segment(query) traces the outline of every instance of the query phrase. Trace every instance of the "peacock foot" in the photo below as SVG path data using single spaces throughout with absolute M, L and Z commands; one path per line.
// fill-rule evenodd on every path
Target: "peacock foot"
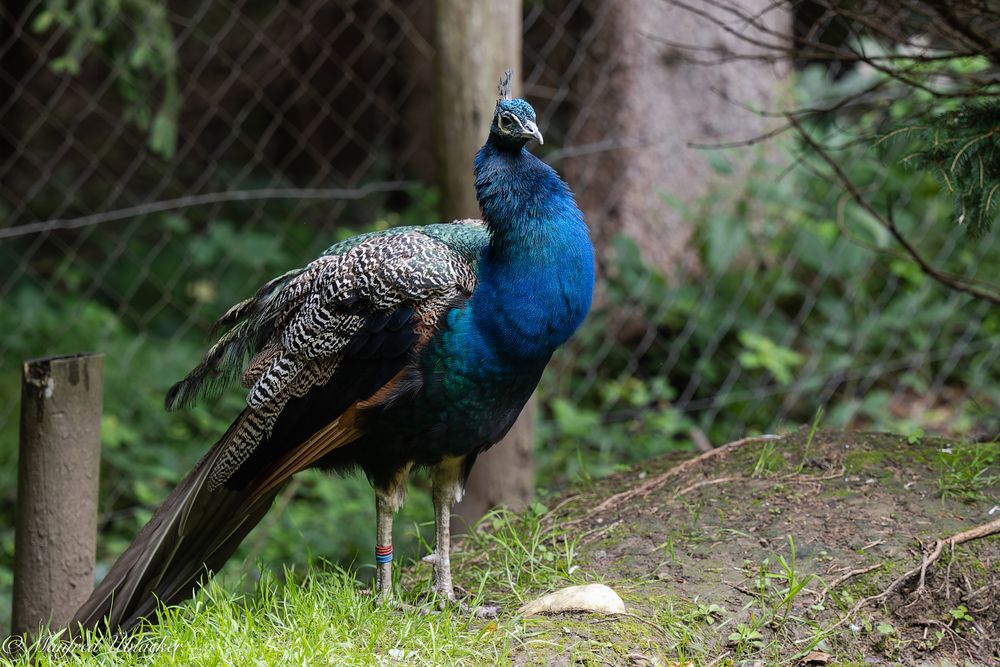
M 465 591 L 461 589 L 462 597 L 457 596 L 453 590 L 445 592 L 436 587 L 433 591 L 422 594 L 418 605 L 411 605 L 403 603 L 399 603 L 400 608 L 409 611 L 416 611 L 422 615 L 437 614 L 450 610 L 469 615 L 475 618 L 490 619 L 497 618 L 502 608 L 495 604 L 471 604 L 466 600 L 472 600 L 472 596 Z
M 466 601 L 473 600 L 473 596 L 464 590 L 460 589 L 462 596 L 458 598 L 453 589 L 445 593 L 441 591 L 436 591 L 437 602 L 439 610 L 443 611 L 451 608 L 456 610 L 460 613 L 467 614 L 477 618 L 492 619 L 498 617 L 500 610 L 500 606 L 493 604 L 483 604 L 473 605 Z

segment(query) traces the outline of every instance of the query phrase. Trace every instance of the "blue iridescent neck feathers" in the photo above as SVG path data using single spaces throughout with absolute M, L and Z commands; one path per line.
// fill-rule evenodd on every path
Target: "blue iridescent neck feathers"
M 475 159 L 475 184 L 483 219 L 491 234 L 491 240 L 480 268 L 479 284 L 472 300 L 476 323 L 504 352 L 529 359 L 545 359 L 576 330 L 589 310 L 594 282 L 593 249 L 583 217 L 567 185 L 552 168 L 524 149 L 525 135 L 534 128 L 535 113 L 524 99 L 499 101 L 496 117 L 510 112 L 520 114 L 522 129 L 498 134 L 499 121 L 494 117 L 494 128 Z M 514 147 L 513 134 L 518 134 L 519 146 Z

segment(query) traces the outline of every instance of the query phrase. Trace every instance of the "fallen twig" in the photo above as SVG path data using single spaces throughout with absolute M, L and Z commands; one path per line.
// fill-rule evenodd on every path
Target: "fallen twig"
M 874 547 L 884 543 L 886 541 L 883 539 L 878 539 L 860 548 L 860 551 L 864 552 Z
M 885 564 L 879 563 L 868 567 L 851 570 L 840 576 L 827 586 L 820 592 L 816 594 L 813 604 L 819 604 L 827 596 L 829 592 L 855 576 L 859 576 L 880 568 Z
M 592 543 L 617 526 L 623 523 L 624 519 L 619 519 L 603 527 L 592 530 L 582 535 L 580 543 L 584 545 Z
M 705 666 L 708 667 L 713 667 L 717 664 L 724 659 L 729 657 L 730 655 L 729 651 L 725 651 L 720 654 L 714 659 Z
M 593 508 L 589 514 L 594 514 L 602 512 L 623 502 L 641 496 L 645 496 L 671 479 L 709 459 L 728 453 L 744 445 L 757 441 L 781 439 L 782 436 L 772 435 L 763 435 L 740 439 L 717 448 L 681 463 L 647 480 L 637 486 L 609 497 Z
M 915 592 L 922 593 L 924 580 L 927 568 L 939 559 L 945 546 L 953 546 L 977 539 L 1000 533 L 1000 517 L 990 522 L 956 534 L 947 538 L 937 540 L 931 552 L 924 555 L 920 565 L 906 572 L 895 580 L 885 589 L 881 593 L 864 598 L 857 603 L 827 631 L 831 631 L 841 625 L 856 614 L 859 610 L 870 604 L 885 600 L 905 582 L 915 576 L 920 575 L 921 582 Z
M 954 544 L 950 544 L 950 557 L 947 566 L 945 576 L 945 598 L 950 602 L 951 598 L 950 593 L 950 588 L 951 568 L 954 561 Z M 923 576 L 922 574 L 921 583 L 921 588 L 923 585 Z
M 727 582 L 722 582 L 735 590 L 749 597 L 754 598 L 759 597 L 759 593 L 746 588 L 740 585 Z
M 916 592 L 921 593 L 924 587 L 926 572 L 927 568 L 939 559 L 945 546 L 948 546 L 953 549 L 955 545 L 995 534 L 1000 534 L 1000 517 L 990 522 L 959 533 L 948 538 L 937 540 L 931 553 L 926 555 L 919 569 L 920 577 L 920 582 Z
M 951 626 L 939 621 L 930 619 L 928 620 L 922 620 L 918 619 L 913 621 L 915 624 L 925 626 L 925 634 L 926 632 L 926 627 L 938 627 L 942 628 L 946 635 L 951 639 L 952 643 L 953 651 L 957 653 L 959 652 L 959 646 L 955 638 L 956 637 L 962 638 L 957 634 Z
M 965 597 L 966 600 L 971 600 L 977 597 L 982 593 L 991 588 L 1000 585 L 1000 581 L 996 581 L 985 585 L 967 594 Z
M 842 465 L 840 470 L 820 476 L 806 476 L 793 473 L 785 476 L 781 478 L 783 482 L 801 483 L 827 481 L 845 476 L 846 471 L 846 467 Z

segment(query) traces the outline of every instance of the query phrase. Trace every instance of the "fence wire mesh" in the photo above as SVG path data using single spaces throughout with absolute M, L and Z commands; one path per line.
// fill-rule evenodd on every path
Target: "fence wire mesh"
M 0 456 L 11 472 L 16 449 L 19 363 L 30 357 L 89 349 L 107 351 L 103 519 L 106 525 L 134 515 L 133 528 L 225 423 L 240 398 L 170 418 L 160 408 L 165 389 L 197 361 L 213 319 L 270 277 L 307 261 L 338 237 L 375 226 L 435 221 L 434 154 L 429 134 L 433 104 L 433 9 L 415 0 L 239 2 L 122 2 L 116 12 L 88 2 L 75 12 L 58 2 L 20 0 L 0 9 L 0 337 Z M 670 205 L 688 220 L 690 262 L 668 277 L 641 264 L 640 252 L 657 238 L 602 237 L 600 298 L 586 329 L 559 357 L 543 385 L 539 438 L 570 451 L 547 463 L 551 482 L 579 472 L 581 447 L 609 466 L 685 442 L 720 444 L 743 434 L 809 423 L 822 405 L 831 424 L 976 435 L 996 429 L 998 318 L 995 307 L 936 284 L 891 251 L 892 242 L 852 207 L 821 165 L 802 157 L 801 144 L 787 141 L 712 158 L 724 196 Z M 595 229 L 630 205 L 594 164 L 645 137 L 594 133 L 617 82 L 632 66 L 609 57 L 607 36 L 614 0 L 581 0 L 562 3 L 524 2 L 524 94 L 535 106 L 547 140 L 540 154 L 568 177 Z M 892 166 L 893 159 L 850 150 L 843 151 L 868 193 L 885 192 L 906 228 L 935 264 L 973 279 L 995 279 L 995 243 L 988 237 L 970 245 L 947 224 L 951 203 L 919 177 Z M 848 135 L 848 116 L 815 131 L 834 140 Z M 11 517 L 15 490 L 9 472 L 1 501 Z M 735 162 L 747 165 L 738 184 L 724 179 Z M 683 200 L 683 193 L 656 192 L 665 201 Z

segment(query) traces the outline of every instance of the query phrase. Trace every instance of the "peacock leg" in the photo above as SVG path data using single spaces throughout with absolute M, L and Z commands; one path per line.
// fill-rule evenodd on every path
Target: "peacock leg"
M 376 505 L 376 544 L 375 548 L 376 564 L 376 596 L 383 601 L 392 600 L 392 531 L 394 515 L 401 507 L 405 501 L 409 468 L 400 471 L 386 486 L 379 485 L 375 487 Z
M 454 504 L 460 501 L 464 488 L 464 458 L 451 458 L 445 460 L 434 468 L 432 494 L 435 511 L 436 547 L 432 560 L 434 567 L 435 593 L 453 602 L 456 598 L 452 581 L 450 563 L 450 532 L 451 510 Z

